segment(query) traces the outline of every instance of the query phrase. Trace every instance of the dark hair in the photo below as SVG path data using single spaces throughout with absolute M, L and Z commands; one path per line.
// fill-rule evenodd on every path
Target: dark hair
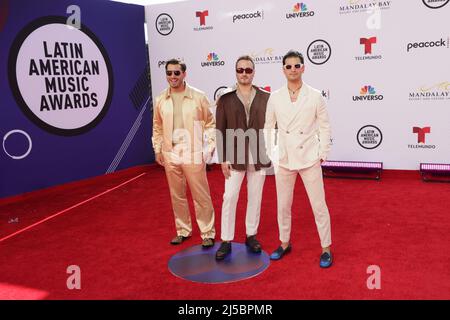
M 237 68 L 238 62 L 242 60 L 250 61 L 252 63 L 253 67 L 254 68 L 255 68 L 255 64 L 252 58 L 248 55 L 242 55 L 244 56 L 240 56 L 237 60 L 235 66 L 235 68 Z
M 180 65 L 183 73 L 185 72 L 187 68 L 185 63 L 178 59 L 173 58 L 173 59 L 168 60 L 165 65 L 166 72 L 169 64 L 176 65 Z
M 301 64 L 304 64 L 304 60 L 303 56 L 300 52 L 293 50 L 289 50 L 283 57 L 283 65 L 285 65 L 285 62 L 287 58 L 296 57 L 300 59 Z

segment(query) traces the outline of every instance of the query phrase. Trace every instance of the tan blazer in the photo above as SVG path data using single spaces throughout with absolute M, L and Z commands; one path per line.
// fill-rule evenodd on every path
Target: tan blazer
M 186 84 L 185 94 L 182 106 L 184 128 L 188 134 L 188 138 L 190 142 L 190 152 L 194 159 L 201 159 L 203 152 L 203 144 L 204 136 L 206 136 L 208 146 L 207 151 L 210 152 L 214 150 L 215 146 L 215 123 L 214 118 L 210 110 L 210 104 L 206 95 L 201 91 Z M 172 140 L 173 128 L 173 102 L 170 95 L 170 88 L 166 88 L 155 100 L 153 114 L 153 129 L 152 142 L 155 153 L 163 153 L 171 152 L 173 148 Z
M 322 96 L 321 92 L 304 83 L 303 84 L 297 99 L 298 104 L 293 105 L 290 98 L 287 86 L 285 86 L 271 94 L 267 106 L 265 127 L 268 155 L 274 163 L 290 170 L 298 170 L 312 166 L 320 159 L 326 160 L 328 154 L 330 149 L 331 135 L 330 125 L 327 111 L 325 101 Z M 277 124 L 278 130 L 273 130 Z

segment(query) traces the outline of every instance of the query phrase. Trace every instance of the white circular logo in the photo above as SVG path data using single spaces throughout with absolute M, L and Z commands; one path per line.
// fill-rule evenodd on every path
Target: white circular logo
M 214 99 L 215 101 L 223 95 L 224 93 L 228 88 L 227 86 L 221 86 L 215 90 L 214 95 Z
M 359 130 L 357 134 L 357 140 L 360 146 L 365 149 L 374 149 L 378 147 L 381 143 L 383 138 L 382 133 L 380 129 L 372 125 L 366 125 Z
M 450 1 L 448 0 L 422 0 L 425 6 L 432 9 L 438 9 L 443 7 Z
M 308 47 L 307 52 L 307 54 L 308 58 L 311 63 L 318 65 L 324 64 L 325 63 L 330 59 L 331 55 L 331 46 L 324 40 L 319 40 L 321 39 L 313 41 Z
M 171 16 L 165 13 L 161 13 L 157 18 L 155 24 L 157 30 L 161 35 L 166 36 L 170 34 L 173 31 L 174 27 L 174 22 Z
M 42 128 L 53 133 L 63 135 L 74 135 L 84 133 L 97 125 L 105 115 L 111 102 L 113 85 L 112 68 L 107 54 L 103 46 L 94 34 L 84 26 L 80 29 L 73 28 L 66 25 L 66 17 L 44 17 L 33 22 L 21 31 L 15 40 L 11 49 L 9 59 L 9 80 L 16 100 L 23 111 L 33 122 Z

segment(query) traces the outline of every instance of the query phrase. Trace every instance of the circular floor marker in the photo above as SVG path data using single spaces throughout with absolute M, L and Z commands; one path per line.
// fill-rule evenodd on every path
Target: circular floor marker
M 259 254 L 251 253 L 244 244 L 232 242 L 232 253 L 223 260 L 218 262 L 215 258 L 215 254 L 220 246 L 220 242 L 209 248 L 204 248 L 200 245 L 192 246 L 172 256 L 168 263 L 169 270 L 176 276 L 189 281 L 204 283 L 225 283 L 238 281 L 250 278 L 256 276 L 264 271 L 269 266 L 270 262 L 268 254 L 263 251 Z

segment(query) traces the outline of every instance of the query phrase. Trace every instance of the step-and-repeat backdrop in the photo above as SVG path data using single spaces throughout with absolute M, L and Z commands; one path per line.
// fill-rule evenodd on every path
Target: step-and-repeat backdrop
M 250 54 L 256 61 L 255 84 L 273 91 L 285 84 L 281 60 L 283 55 L 291 48 L 304 53 L 306 67 L 304 81 L 321 90 L 327 101 L 332 127 L 332 149 L 329 160 L 382 161 L 385 168 L 417 170 L 421 162 L 450 163 L 450 7 L 449 0 L 392 0 L 388 1 L 350 0 L 297 2 L 285 0 L 250 0 L 206 1 L 193 0 L 184 2 L 147 6 L 146 10 L 153 97 L 165 88 L 164 61 L 173 57 L 182 59 L 187 63 L 188 83 L 203 90 L 213 102 L 222 89 L 235 84 L 234 63 L 239 55 Z
M 144 31 L 145 11 L 143 6 L 129 5 L 106 0 L 0 0 L 0 134 L 2 146 L 0 150 L 0 198 L 116 171 L 121 169 L 150 162 L 154 159 L 150 141 L 151 133 L 151 102 L 149 84 L 147 51 Z

